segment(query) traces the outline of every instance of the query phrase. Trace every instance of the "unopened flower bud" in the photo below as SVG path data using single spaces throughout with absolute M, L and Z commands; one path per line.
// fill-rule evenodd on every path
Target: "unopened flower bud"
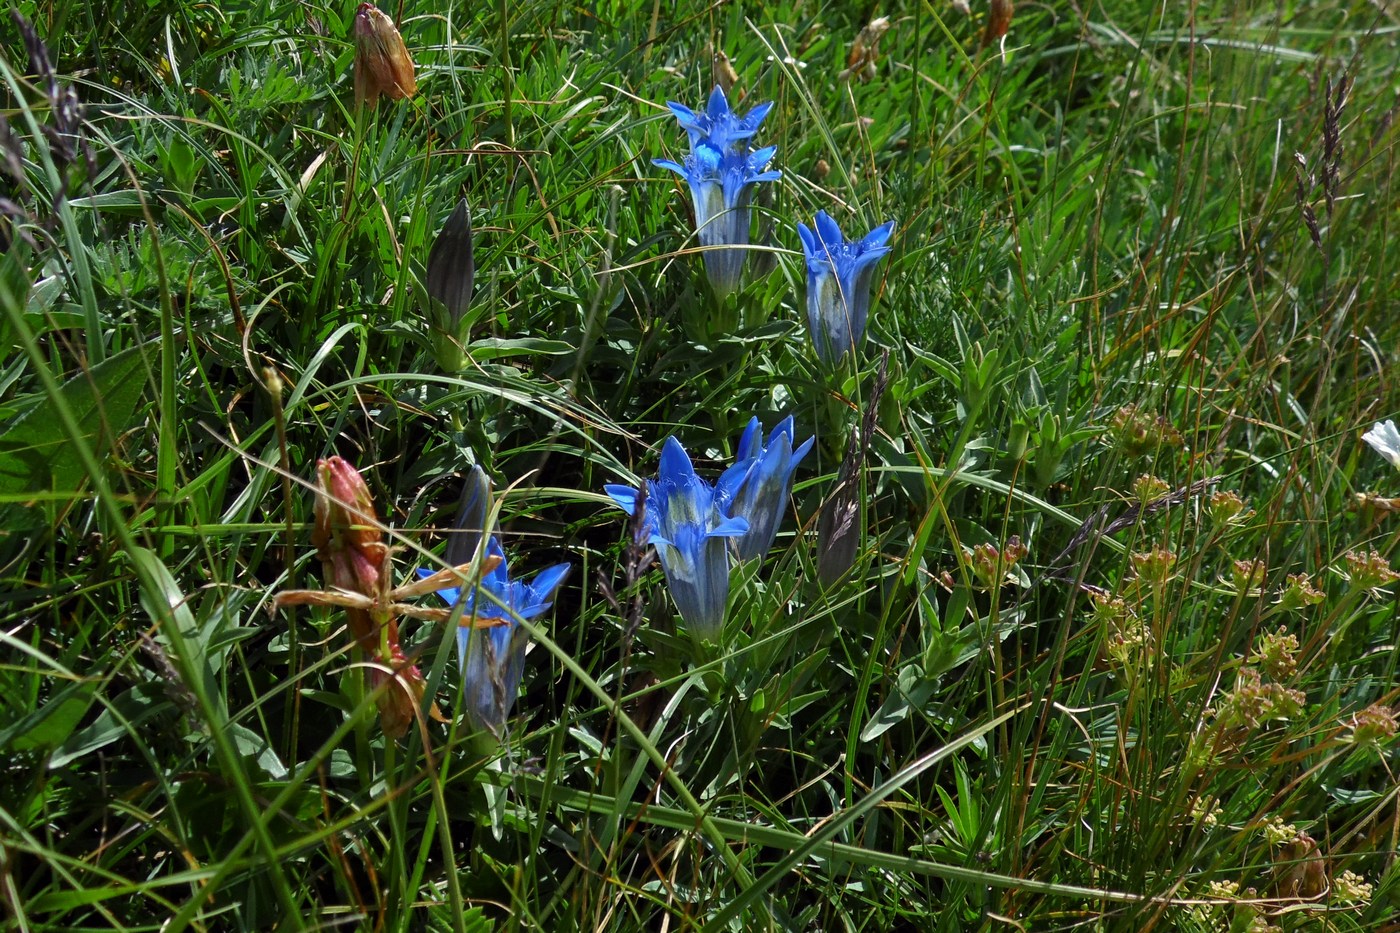
M 429 295 L 445 307 L 453 330 L 468 308 L 473 297 L 475 271 L 471 223 L 466 199 L 462 198 L 443 226 L 429 252 L 426 267 L 426 287 Z

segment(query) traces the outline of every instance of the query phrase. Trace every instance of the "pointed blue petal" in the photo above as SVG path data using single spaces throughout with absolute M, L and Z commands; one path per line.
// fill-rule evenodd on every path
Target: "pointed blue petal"
M 697 119 L 697 115 L 689 107 L 674 101 L 668 101 L 667 106 L 683 127 L 684 126 L 695 123 Z
M 758 446 L 761 436 L 761 425 L 757 416 L 753 416 L 743 432 L 737 447 L 736 461 L 740 462 L 748 459 L 761 451 L 754 449 Z
M 635 517 L 636 502 L 638 494 L 638 490 L 632 487 L 618 484 L 606 484 L 604 490 L 610 498 L 630 516 Z
M 669 159 L 653 159 L 651 163 L 655 166 L 671 170 L 689 179 L 690 173 L 684 165 Z
M 724 91 L 720 85 L 716 84 L 707 100 L 707 114 L 711 121 L 717 122 L 730 114 L 731 110 Z
M 529 584 L 533 600 L 542 610 L 550 607 L 555 592 L 572 569 L 570 564 L 560 564 L 540 572 Z
M 872 250 L 884 247 L 893 232 L 895 224 L 892 220 L 873 230 L 859 243 L 862 250 Z
M 705 538 L 722 537 L 738 537 L 748 532 L 750 526 L 747 519 L 740 517 L 730 517 L 724 519 L 706 534 Z
M 757 458 L 744 458 L 724 471 L 717 482 L 715 489 L 715 500 L 722 512 L 727 512 L 750 475 L 753 468 L 757 462 Z
M 756 130 L 766 117 L 774 105 L 772 101 L 759 104 L 752 108 L 743 120 L 746 130 Z
M 658 478 L 660 482 L 670 482 L 682 486 L 695 477 L 695 473 L 690 458 L 678 440 L 673 436 L 669 436 L 664 443 L 660 460 Z
M 808 438 L 805 442 L 793 451 L 790 463 L 791 467 L 795 468 L 811 449 L 814 446 L 815 436 Z
M 769 435 L 767 443 L 771 445 L 781 436 L 786 435 L 790 442 L 794 439 L 795 433 L 793 416 L 789 415 L 780 421 L 772 430 Z
M 436 594 L 443 599 L 449 607 L 455 606 L 459 599 L 461 594 L 460 588 L 456 587 L 445 587 L 436 591 Z M 425 579 L 433 575 L 437 571 L 427 568 L 418 568 L 417 573 L 419 580 Z
M 845 244 L 845 240 L 839 226 L 834 219 L 824 211 L 818 211 L 815 218 L 816 229 L 825 251 L 833 257 L 840 253 Z

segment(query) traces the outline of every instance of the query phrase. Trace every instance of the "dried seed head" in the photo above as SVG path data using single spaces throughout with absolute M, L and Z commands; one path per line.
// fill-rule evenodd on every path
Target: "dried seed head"
M 856 77 L 863 83 L 867 83 L 877 75 L 878 44 L 883 35 L 892 27 L 888 17 L 877 17 L 862 28 L 853 42 L 848 56 L 847 67 L 838 76 L 838 80 L 849 80 L 852 76 Z
M 371 3 L 359 4 L 353 26 L 355 46 L 354 67 L 355 95 L 357 103 L 376 104 L 381 93 L 394 100 L 409 98 L 417 92 L 413 62 L 398 30 L 391 19 Z
M 981 44 L 984 48 L 1005 36 L 1009 29 L 1014 12 L 1014 6 L 1012 0 L 990 0 L 985 28 L 981 40 Z

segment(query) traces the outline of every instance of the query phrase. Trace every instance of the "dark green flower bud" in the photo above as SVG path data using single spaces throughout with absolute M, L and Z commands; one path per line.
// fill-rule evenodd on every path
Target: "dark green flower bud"
M 429 295 L 445 307 L 453 327 L 460 321 L 470 304 L 473 295 L 475 274 L 471 226 L 466 198 L 462 198 L 430 248 L 426 270 L 426 286 Z

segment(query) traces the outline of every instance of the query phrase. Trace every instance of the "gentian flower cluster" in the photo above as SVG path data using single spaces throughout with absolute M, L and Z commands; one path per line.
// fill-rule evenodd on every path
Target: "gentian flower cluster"
M 721 634 L 728 595 L 731 556 L 741 561 L 761 557 L 769 550 L 786 506 L 793 470 L 813 445 L 814 438 L 793 449 L 794 429 L 791 417 L 784 419 L 763 444 L 759 420 L 753 417 L 740 441 L 737 461 L 713 487 L 696 474 L 687 452 L 673 436 L 663 446 L 657 479 L 645 481 L 647 493 L 642 502 L 641 534 L 656 550 L 678 611 L 696 638 L 717 643 Z M 604 488 L 619 507 L 637 519 L 639 490 L 623 485 L 609 485 Z
M 752 185 L 780 179 L 782 173 L 766 168 L 776 153 L 776 146 L 753 149 L 750 141 L 773 104 L 760 104 L 742 118 L 732 113 L 723 90 L 716 85 L 703 114 L 674 102 L 667 104 L 689 136 L 691 151 L 681 162 L 657 158 L 653 164 L 679 173 L 691 187 L 698 241 L 708 249 L 704 253 L 707 274 L 716 293 L 722 298 L 739 289 L 745 258 L 745 249 L 721 249 L 726 246 L 746 247 L 749 243 Z
M 797 229 L 803 244 L 808 272 L 807 306 L 810 333 L 819 358 L 828 368 L 837 365 L 845 354 L 859 347 L 863 340 L 869 312 L 870 289 L 876 262 L 891 250 L 887 244 L 895 225 L 888 222 L 872 231 L 859 241 L 847 242 L 835 220 L 823 211 L 817 211 L 813 229 L 798 222 Z

